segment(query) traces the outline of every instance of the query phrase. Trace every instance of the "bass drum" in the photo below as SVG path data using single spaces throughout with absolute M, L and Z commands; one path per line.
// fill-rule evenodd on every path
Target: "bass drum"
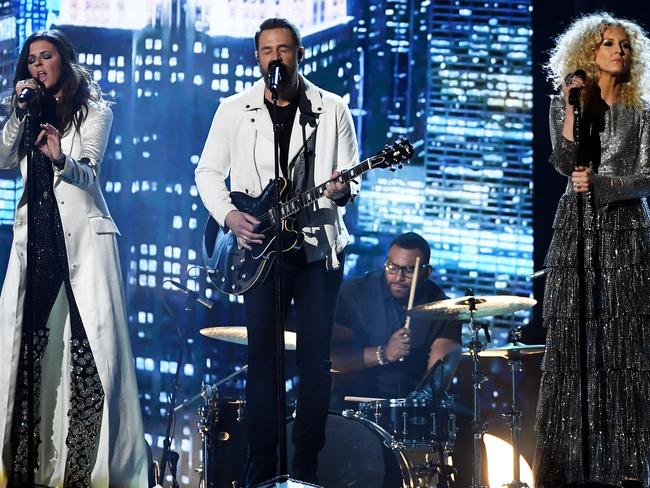
M 384 429 L 361 416 L 345 413 L 342 415 L 329 413 L 327 421 L 325 446 L 319 454 L 318 465 L 318 475 L 321 485 L 325 488 L 393 488 L 409 488 L 417 486 L 412 477 L 411 468 L 407 455 L 402 446 L 396 443 Z M 288 460 L 293 458 L 294 448 L 291 442 L 293 423 L 288 425 Z

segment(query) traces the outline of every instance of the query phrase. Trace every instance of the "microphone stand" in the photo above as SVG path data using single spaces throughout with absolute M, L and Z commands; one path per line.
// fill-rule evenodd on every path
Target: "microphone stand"
M 586 302 L 585 298 L 586 284 L 584 233 L 584 195 L 580 192 L 576 192 L 577 208 L 576 212 L 577 220 L 577 251 L 576 262 L 578 278 L 578 288 L 577 292 L 578 302 L 578 321 L 580 378 L 581 416 L 581 447 L 583 480 L 589 480 L 591 471 L 591 459 L 589 447 L 590 428 L 588 418 L 589 414 L 587 397 L 588 391 L 588 364 L 586 317 Z M 582 165 L 583 154 L 581 143 L 581 115 L 580 96 L 569 96 L 572 103 L 574 116 L 574 138 L 577 147 L 576 160 L 576 167 Z
M 33 298 L 35 293 L 33 276 L 34 262 L 34 237 L 36 230 L 36 224 L 34 220 L 34 213 L 30 211 L 36 203 L 37 199 L 31 175 L 32 174 L 34 142 L 32 106 L 30 97 L 27 101 L 27 112 L 25 116 L 24 137 L 27 159 L 25 189 L 27 197 L 27 207 L 28 211 L 27 222 L 26 271 L 26 288 L 23 323 L 25 344 L 21 347 L 26 349 L 27 371 L 27 475 L 27 486 L 35 486 L 35 471 L 37 467 L 36 448 L 34 444 L 35 422 L 35 410 L 36 401 L 35 397 L 34 344 L 35 334 L 34 319 L 35 319 Z M 13 415 L 18 415 L 16 410 Z
M 173 488 L 180 488 L 176 479 L 176 468 L 179 457 L 178 453 L 171 451 L 171 447 L 175 425 L 176 400 L 179 387 L 179 382 L 180 372 L 183 367 L 186 344 L 186 336 L 177 325 L 178 332 L 181 344 L 178 350 L 177 365 L 173 380 L 171 391 L 169 395 L 169 400 L 166 431 L 163 443 L 163 448 L 161 456 L 159 480 L 160 485 L 164 486 L 165 478 L 165 474 L 168 464 L 172 475 L 172 484 Z M 185 300 L 184 311 L 189 313 L 194 298 L 188 293 Z M 163 301 L 170 314 L 175 318 L 166 301 L 163 294 Z
M 285 379 L 284 371 L 285 367 L 284 351 L 285 347 L 284 330 L 283 324 L 284 320 L 283 305 L 282 274 L 283 259 L 282 232 L 282 222 L 280 194 L 280 157 L 279 126 L 277 122 L 277 103 L 279 96 L 279 88 L 270 90 L 272 95 L 273 107 L 274 159 L 274 175 L 275 179 L 274 192 L 274 206 L 273 210 L 275 229 L 275 269 L 274 273 L 275 289 L 275 302 L 276 356 L 277 360 L 276 375 L 277 389 L 276 396 L 278 440 L 279 454 L 278 452 L 280 478 L 288 474 L 287 449 L 287 435 L 284 411 L 286 402 Z

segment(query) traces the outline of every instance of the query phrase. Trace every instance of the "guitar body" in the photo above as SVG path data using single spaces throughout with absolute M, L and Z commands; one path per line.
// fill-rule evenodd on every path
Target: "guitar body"
M 231 192 L 230 197 L 232 202 L 238 210 L 254 216 L 261 220 L 260 216 L 268 217 L 257 227 L 256 232 L 264 235 L 263 242 L 259 244 L 251 244 L 252 250 L 248 250 L 240 246 L 234 233 L 227 228 L 220 226 L 212 216 L 208 217 L 204 230 L 203 256 L 211 283 L 222 293 L 238 295 L 243 294 L 264 281 L 274 260 L 275 248 L 275 227 L 270 219 L 274 215 L 275 185 L 272 180 L 260 195 L 255 198 L 241 192 Z M 282 236 L 283 252 L 294 251 L 301 247 L 304 239 L 302 233 L 293 229 L 294 219 L 282 219 Z M 280 202 L 285 201 L 291 189 L 290 181 L 280 178 Z

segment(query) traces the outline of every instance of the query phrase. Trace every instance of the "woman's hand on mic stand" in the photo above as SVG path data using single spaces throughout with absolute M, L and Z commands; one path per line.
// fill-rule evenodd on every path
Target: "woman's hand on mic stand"
M 565 103 L 568 111 L 571 105 L 569 103 L 569 95 L 572 89 L 582 89 L 585 85 L 585 81 L 582 77 L 571 74 L 564 78 L 565 79 L 561 86 L 562 91 Z
M 577 166 L 571 175 L 572 188 L 575 192 L 584 193 L 591 191 L 591 183 L 593 172 L 590 168 L 582 166 Z
M 574 120 L 575 122 L 574 107 L 569 102 L 569 96 L 572 89 L 582 89 L 585 84 L 585 80 L 578 76 L 572 74 L 567 76 L 561 86 L 563 96 L 565 104 L 565 120 L 562 133 L 563 137 L 569 141 L 574 142 Z

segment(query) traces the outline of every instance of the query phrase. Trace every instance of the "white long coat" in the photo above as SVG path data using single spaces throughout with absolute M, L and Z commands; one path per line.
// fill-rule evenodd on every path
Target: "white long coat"
M 94 357 L 105 396 L 98 455 L 93 475 L 93 486 L 117 488 L 141 488 L 147 486 L 146 450 L 133 361 L 127 327 L 123 287 L 116 240 L 119 233 L 110 215 L 100 188 L 99 174 L 112 123 L 112 111 L 105 105 L 90 103 L 88 114 L 79 131 L 69 130 L 62 139 L 62 150 L 67 156 L 63 170 L 55 170 L 53 185 L 64 234 L 72 289 Z M 18 203 L 14 224 L 14 236 L 7 270 L 0 300 L 0 356 L 5 364 L 0 370 L 0 418 L 1 450 L 10 443 L 11 425 L 23 314 L 26 278 L 27 211 L 26 194 Z M 18 164 L 18 148 L 24 125 L 13 112 L 3 129 L 0 144 L 0 168 L 11 168 Z M 26 157 L 20 161 L 21 174 L 26 175 Z M 5 486 L 7 480 L 0 476 L 0 486 Z

